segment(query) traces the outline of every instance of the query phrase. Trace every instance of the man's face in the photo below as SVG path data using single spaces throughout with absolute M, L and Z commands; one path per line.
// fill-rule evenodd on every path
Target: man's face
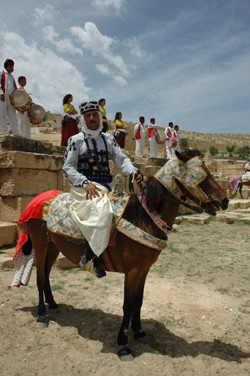
M 20 79 L 20 86 L 24 87 L 25 85 L 26 87 L 26 79 L 22 79 L 21 81 Z
M 14 70 L 14 65 L 9 65 L 6 67 L 6 71 L 9 73 L 12 73 Z
M 92 130 L 97 130 L 100 124 L 99 112 L 95 111 L 90 111 L 86 113 L 84 113 L 84 119 L 88 128 Z

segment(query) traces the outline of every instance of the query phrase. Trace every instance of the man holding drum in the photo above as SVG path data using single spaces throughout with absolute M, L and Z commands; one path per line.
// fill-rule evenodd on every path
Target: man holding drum
M 15 107 L 17 108 L 17 117 L 19 128 L 19 130 L 22 136 L 26 138 L 31 138 L 31 125 L 30 120 L 28 115 L 28 111 L 32 103 L 32 101 L 30 97 L 26 91 L 24 87 L 25 87 L 27 82 L 25 76 L 19 76 L 18 79 L 19 86 L 18 91 L 20 91 L 20 94 L 23 94 L 23 105 L 19 108 Z
M 6 59 L 4 63 L 4 68 L 1 73 L 0 97 L 0 132 L 6 135 L 8 134 L 8 129 L 7 120 L 14 136 L 20 136 L 16 114 L 16 111 L 10 100 L 11 95 L 17 88 L 14 77 L 13 77 L 12 73 L 14 70 L 14 61 L 10 59 Z

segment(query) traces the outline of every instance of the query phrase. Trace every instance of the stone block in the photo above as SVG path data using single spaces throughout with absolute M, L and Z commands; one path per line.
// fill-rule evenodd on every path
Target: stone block
M 239 203 L 238 207 L 240 208 L 238 209 L 246 209 L 250 208 L 250 201 L 248 200 L 241 200 Z
M 14 137 L 10 135 L 11 136 L 0 136 L 0 151 L 16 151 L 29 152 L 43 154 L 47 154 L 51 155 L 52 153 L 52 144 L 50 143 L 37 141 L 29 139 L 18 137 Z
M 23 211 L 32 199 L 32 198 L 36 196 L 24 196 L 20 197 L 0 197 L 0 221 L 15 222 L 16 222 Z
M 24 169 L 2 169 L 0 176 L 0 196 L 25 196 L 36 195 L 45 191 L 52 189 L 57 189 L 57 173 L 42 170 Z
M 12 223 L 4 222 L 0 222 L 0 247 L 11 245 L 14 245 L 16 240 L 17 235 L 17 231 L 16 224 Z
M 238 201 L 234 200 L 235 201 L 229 201 L 228 209 L 226 210 L 231 211 L 238 209 L 239 208 L 239 204 Z
M 5 152 L 1 153 L 0 158 L 0 169 L 10 169 L 17 168 L 24 169 L 22 168 L 29 169 L 44 169 L 48 170 L 52 156 L 44 154 L 40 154 L 28 153 L 17 151 L 7 151 L 9 152 Z
M 57 189 L 65 192 L 69 192 L 71 186 L 68 180 L 62 170 L 57 173 Z
M 63 161 L 63 157 L 56 155 L 50 155 L 34 153 L 28 153 L 17 151 L 8 151 L 0 153 L 0 169 L 7 169 L 18 168 L 47 170 L 54 171 L 58 171 L 62 169 Z
M 60 171 L 62 170 L 63 162 L 63 156 L 59 156 L 53 155 L 50 159 L 49 167 L 48 170 L 51 171 Z

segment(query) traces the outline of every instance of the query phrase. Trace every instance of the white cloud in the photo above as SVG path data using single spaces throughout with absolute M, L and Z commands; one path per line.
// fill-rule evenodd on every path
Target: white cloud
M 110 71 L 107 65 L 101 64 L 96 64 L 96 69 L 102 74 L 106 75 L 110 75 Z
M 97 8 L 100 11 L 108 10 L 110 8 L 114 9 L 115 11 L 120 12 L 125 5 L 126 4 L 126 0 L 92 0 L 92 6 Z
M 56 47 L 59 52 L 67 52 L 67 53 L 72 55 L 76 54 L 83 55 L 83 51 L 80 49 L 74 46 L 72 40 L 68 38 L 66 38 L 60 39 L 60 35 L 56 32 L 52 26 L 46 26 L 42 28 L 43 35 L 44 37 L 44 41 L 52 44 Z
M 33 26 L 39 26 L 48 23 L 52 21 L 55 14 L 57 13 L 52 6 L 52 5 L 47 4 L 41 8 L 35 8 L 32 13 L 32 18 L 31 16 Z
M 125 79 L 121 76 L 117 75 L 113 75 L 112 77 L 115 82 L 121 86 L 127 86 L 127 83 Z
M 28 83 L 27 86 L 27 91 L 31 92 L 32 99 L 36 103 L 42 105 L 45 109 L 53 112 L 62 113 L 62 100 L 65 94 L 70 93 L 81 102 L 82 101 L 88 99 L 90 88 L 85 85 L 84 78 L 80 72 L 76 69 L 74 65 L 57 55 L 53 50 L 41 48 L 39 44 L 35 43 L 27 44 L 21 36 L 15 33 L 5 33 L 3 40 L 2 51 L 5 56 L 10 56 L 15 62 L 15 69 L 14 74 L 16 78 L 20 75 L 26 75 Z
M 79 39 L 83 43 L 83 48 L 91 50 L 94 56 L 100 57 L 101 59 L 105 59 L 108 63 L 112 65 L 119 70 L 119 74 L 121 74 L 125 76 L 129 76 L 129 71 L 127 65 L 122 57 L 112 52 L 112 47 L 116 44 L 115 40 L 105 35 L 101 34 L 96 25 L 91 22 L 86 22 L 83 28 L 77 27 L 71 27 L 71 33 Z
M 145 52 L 143 51 L 139 45 L 139 44 L 136 38 L 135 37 L 125 42 L 125 46 L 129 48 L 130 49 L 130 53 L 136 57 L 141 58 L 143 58 L 145 56 Z

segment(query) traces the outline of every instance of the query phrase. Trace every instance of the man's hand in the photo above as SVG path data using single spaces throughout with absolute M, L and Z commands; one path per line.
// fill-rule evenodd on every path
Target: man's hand
M 142 188 L 143 175 L 142 175 L 139 170 L 138 172 L 134 174 L 130 174 L 129 179 L 129 190 L 131 194 L 134 194 L 134 180 L 137 183 L 141 190 Z
M 3 103 L 5 101 L 5 97 L 4 94 L 2 94 L 0 95 L 0 99 Z
M 135 175 L 135 180 L 138 185 L 141 186 L 141 184 L 143 180 L 143 175 L 139 172 L 138 171 Z
M 92 199 L 97 197 L 101 194 L 99 194 L 100 189 L 96 187 L 93 183 L 89 183 L 86 188 L 85 191 L 86 189 L 86 198 L 92 200 Z

